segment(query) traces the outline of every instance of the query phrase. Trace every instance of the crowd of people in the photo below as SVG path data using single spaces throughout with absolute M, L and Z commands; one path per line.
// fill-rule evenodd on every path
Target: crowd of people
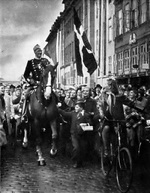
M 99 158 L 100 154 L 100 143 L 99 128 L 102 134 L 105 147 L 105 155 L 107 156 L 109 152 L 108 149 L 109 139 L 113 132 L 112 124 L 109 123 L 109 121 L 105 121 L 104 127 L 100 129 L 102 121 L 106 116 L 108 120 L 114 119 L 119 120 L 127 119 L 126 127 L 128 141 L 134 146 L 135 134 L 137 134 L 139 138 L 143 135 L 144 131 L 141 124 L 137 125 L 139 129 L 131 129 L 139 121 L 139 112 L 144 110 L 146 118 L 150 120 L 150 89 L 146 89 L 144 86 L 138 89 L 133 88 L 129 85 L 128 87 L 122 86 L 118 86 L 115 80 L 111 79 L 108 79 L 108 85 L 103 89 L 101 85 L 97 84 L 95 88 L 92 89 L 86 86 L 79 87 L 75 90 L 76 89 L 71 89 L 65 90 L 61 88 L 53 89 L 58 99 L 58 105 L 57 103 L 59 113 L 63 118 L 63 120 L 67 120 L 67 123 L 70 124 L 70 132 L 72 145 L 73 147 L 72 158 L 75 164 L 74 165 L 75 168 L 83 165 L 84 158 L 89 151 L 90 150 L 86 151 L 87 148 L 92 148 L 92 152 L 93 150 Z M 0 113 L 0 133 L 1 131 L 0 140 L 0 146 L 5 145 L 9 143 L 10 137 L 16 128 L 21 122 L 23 102 L 25 93 L 27 89 L 24 85 L 19 85 L 15 87 L 14 85 L 5 85 L 1 83 L 0 86 L 0 106 L 1 104 Z M 84 122 L 89 130 L 89 131 L 84 132 L 82 126 Z
M 130 85 L 126 86 L 122 85 L 118 86 L 116 80 L 109 78 L 107 82 L 108 84 L 105 88 L 98 84 L 93 88 L 86 86 L 79 86 L 78 88 L 65 90 L 61 88 L 53 89 L 54 92 L 57 99 L 57 104 L 59 115 L 59 120 L 61 124 L 62 132 L 68 131 L 70 135 L 73 148 L 72 155 L 72 160 L 73 158 L 75 168 L 83 166 L 84 159 L 90 151 L 93 156 L 93 151 L 100 158 L 100 135 L 102 138 L 105 150 L 104 155 L 109 157 L 109 149 L 110 137 L 114 132 L 114 128 L 110 120 L 126 120 L 126 125 L 124 125 L 124 132 L 129 143 L 133 146 L 136 133 L 140 141 L 141 134 L 144 137 L 144 129 L 141 117 L 143 117 L 150 120 L 150 89 L 143 86 L 137 89 Z M 46 86 L 47 91 L 51 90 L 55 76 L 55 70 L 58 65 L 53 65 L 46 59 L 42 57 L 42 50 L 38 44 L 33 47 L 33 50 L 35 55 L 34 59 L 28 61 L 23 75 L 25 80 L 26 81 L 17 86 L 0 84 L 0 146 L 5 145 L 11 140 L 11 136 L 17 131 L 17 127 L 22 123 L 20 122 L 28 121 L 26 107 L 27 109 L 27 100 L 30 96 L 30 93 L 40 85 L 40 80 L 43 73 L 43 70 L 49 67 L 51 74 L 52 81 Z M 69 132 L 66 128 L 69 128 Z
M 14 85 L 5 85 L 1 83 L 0 86 L 0 95 L 1 111 L 0 118 L 1 122 L 0 123 L 1 127 L 1 131 L 3 134 L 4 135 L 0 135 L 0 146 L 5 145 L 8 143 L 11 137 L 14 133 L 16 128 L 20 123 L 21 114 L 22 112 L 22 108 L 23 94 L 22 89 L 20 85 L 15 87 Z M 6 137 L 7 135 L 7 139 Z

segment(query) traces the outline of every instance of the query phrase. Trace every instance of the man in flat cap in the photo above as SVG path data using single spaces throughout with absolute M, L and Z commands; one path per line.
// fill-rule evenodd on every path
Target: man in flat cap
M 44 69 L 48 66 L 51 66 L 53 71 L 57 66 L 56 64 L 55 66 L 51 65 L 51 64 L 48 59 L 42 57 L 42 50 L 38 44 L 36 45 L 35 45 L 33 49 L 35 56 L 35 58 L 28 61 L 23 75 L 25 79 L 29 85 L 28 89 L 26 91 L 25 101 L 23 107 L 23 117 L 25 117 L 24 114 L 25 116 L 26 108 L 26 99 L 29 94 L 30 90 L 35 86 L 39 85 L 40 81 L 40 77 L 43 69 Z

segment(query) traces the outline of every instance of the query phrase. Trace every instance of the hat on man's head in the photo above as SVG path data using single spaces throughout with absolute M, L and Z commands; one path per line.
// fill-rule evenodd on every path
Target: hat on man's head
M 102 86 L 99 84 L 97 84 L 95 88 L 95 89 L 98 88 L 102 89 Z
M 37 44 L 36 44 L 33 49 L 34 53 L 35 52 L 40 49 L 41 50 L 40 46 Z
M 21 90 L 21 86 L 19 84 L 16 88 L 16 90 Z
M 84 104 L 86 101 L 83 99 L 78 99 L 75 104 Z
M 16 87 L 12 84 L 11 83 L 10 88 L 14 88 Z

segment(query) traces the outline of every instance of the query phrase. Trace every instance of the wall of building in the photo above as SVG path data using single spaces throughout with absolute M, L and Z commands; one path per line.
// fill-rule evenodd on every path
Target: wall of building
M 120 2 L 116 4 L 116 18 L 117 16 L 117 12 L 122 9 L 123 11 L 123 23 L 122 34 L 116 36 L 115 41 L 115 50 L 117 58 L 117 74 L 118 82 L 127 84 L 130 83 L 140 86 L 144 84 L 148 86 L 150 83 L 150 78 L 149 80 L 150 72 L 150 38 L 150 18 L 149 1 L 147 0 L 145 2 L 145 9 L 143 9 L 145 16 L 145 20 L 142 24 L 141 21 L 140 23 L 142 14 L 140 8 L 141 10 L 141 7 L 139 3 L 139 1 L 135 1 L 137 7 L 136 8 L 133 13 L 133 9 L 132 2 L 127 0 L 125 1 L 120 1 Z M 129 17 L 127 11 L 125 7 L 128 3 L 129 15 Z M 126 32 L 125 30 L 126 26 L 128 26 L 128 30 Z M 131 15 L 135 14 L 135 18 Z M 127 59 L 129 64 L 126 63 Z M 128 57 L 126 54 L 128 51 Z M 136 21 L 136 26 L 135 24 Z
M 131 7 L 133 1 L 127 0 L 70 0 L 65 0 L 62 2 L 66 3 L 64 12 L 61 15 L 61 19 L 56 22 L 60 22 L 59 29 L 61 32 L 61 59 L 59 67 L 59 71 L 58 75 L 59 81 L 58 80 L 59 85 L 63 86 L 67 84 L 78 86 L 82 84 L 86 84 L 89 86 L 93 87 L 97 84 L 100 84 L 105 87 L 108 77 L 113 76 L 117 78 L 119 83 L 125 83 L 138 82 L 138 84 L 143 84 L 142 80 L 150 81 L 147 79 L 150 74 L 150 11 L 149 0 L 146 0 L 147 9 L 146 18 L 147 16 L 147 21 L 133 28 L 133 19 L 130 17 L 133 13 Z M 77 76 L 75 56 L 74 45 L 73 13 L 73 5 L 77 11 L 85 32 L 92 47 L 98 66 L 97 70 L 93 74 L 90 78 L 86 68 L 83 66 L 84 77 Z M 50 42 L 49 41 L 50 48 L 50 52 L 55 59 L 55 40 Z M 135 62 L 133 58 L 133 51 L 137 48 L 137 64 L 138 68 L 133 68 L 133 65 Z M 140 16 L 139 5 L 136 10 L 138 14 L 138 20 Z M 122 31 L 121 32 L 117 24 L 121 25 L 121 21 L 123 26 Z M 146 57 L 146 63 L 142 63 L 142 58 Z M 117 19 L 122 14 L 122 21 Z M 142 48 L 145 49 L 144 54 L 141 53 Z M 122 9 L 122 13 L 117 11 Z M 135 36 L 135 40 L 133 42 L 133 36 Z M 124 21 L 127 21 L 124 19 L 128 19 L 128 23 Z M 129 7 L 127 6 L 129 3 Z M 145 47 L 143 48 L 143 44 Z

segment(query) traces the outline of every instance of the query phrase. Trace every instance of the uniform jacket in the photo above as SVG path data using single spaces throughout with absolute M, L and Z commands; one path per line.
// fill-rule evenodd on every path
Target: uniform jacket
M 50 65 L 50 63 L 46 58 L 43 58 L 39 59 L 33 59 L 28 61 L 27 64 L 24 74 L 24 77 L 26 81 L 30 83 L 30 79 L 33 79 L 35 81 L 40 81 L 40 77 L 42 69 L 45 68 L 46 68 L 46 66 Z
M 60 114 L 66 118 L 71 120 L 71 131 L 70 129 L 71 134 L 77 134 L 78 130 L 77 132 L 77 126 L 81 123 L 89 123 L 91 126 L 91 120 L 89 114 L 87 114 L 84 110 L 84 113 L 80 116 L 78 118 L 78 113 L 77 113 L 74 111 L 70 112 L 66 112 L 63 110 L 60 109 L 58 110 Z

